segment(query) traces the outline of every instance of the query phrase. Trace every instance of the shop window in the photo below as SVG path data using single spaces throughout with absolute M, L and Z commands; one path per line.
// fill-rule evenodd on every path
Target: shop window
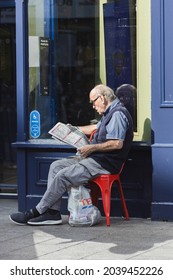
M 29 138 L 49 138 L 48 130 L 58 121 L 75 125 L 85 125 L 99 119 L 89 102 L 88 97 L 89 92 L 96 84 L 104 82 L 102 75 L 102 60 L 105 61 L 105 78 L 107 85 L 111 87 L 115 90 L 123 84 L 129 84 L 136 88 L 136 0 L 95 1 L 87 0 L 55 1 L 28 0 L 28 7 L 29 65 L 28 102 L 30 118 L 29 133 Z M 104 36 L 104 51 L 102 54 L 102 46 L 100 42 L 100 36 Z M 33 125 L 33 117 L 37 118 L 38 126 Z M 135 131 L 137 124 L 136 113 L 134 114 Z M 104 23 L 103 28 L 100 24 L 100 17 Z M 136 112 L 136 104 L 135 102 L 133 111 Z

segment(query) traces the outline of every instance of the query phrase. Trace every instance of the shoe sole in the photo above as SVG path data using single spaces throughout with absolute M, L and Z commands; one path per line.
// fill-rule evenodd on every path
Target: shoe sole
M 9 217 L 10 221 L 11 221 L 16 224 L 19 225 L 24 226 L 28 224 L 26 223 L 21 223 L 14 221 L 11 217 L 10 215 Z
M 52 221 L 54 220 L 45 220 L 47 221 L 37 222 L 28 221 L 27 224 L 32 225 L 57 225 L 62 224 L 62 220 Z

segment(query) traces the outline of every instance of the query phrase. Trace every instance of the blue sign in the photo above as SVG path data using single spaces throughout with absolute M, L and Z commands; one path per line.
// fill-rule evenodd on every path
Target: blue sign
M 37 111 L 35 110 L 31 112 L 30 115 L 30 136 L 33 138 L 38 138 L 40 135 L 40 113 Z

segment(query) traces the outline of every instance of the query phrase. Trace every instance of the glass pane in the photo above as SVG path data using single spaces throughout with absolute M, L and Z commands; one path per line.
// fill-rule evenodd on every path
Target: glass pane
M 88 94 L 95 84 L 101 83 L 100 72 L 103 70 L 99 68 L 101 59 L 106 61 L 106 72 L 107 84 L 115 89 L 120 85 L 126 83 L 132 84 L 136 87 L 136 47 L 135 1 L 124 0 L 108 1 L 104 4 L 107 1 L 91 1 L 84 0 L 68 1 L 56 0 L 52 1 L 44 0 L 28 0 L 29 64 L 29 109 L 30 117 L 29 138 L 49 138 L 48 132 L 55 123 L 60 121 L 74 125 L 84 125 L 89 123 L 98 117 L 91 106 L 88 101 Z M 99 50 L 104 46 L 100 46 L 100 37 L 105 32 L 105 53 L 102 58 Z M 121 59 L 120 55 L 115 53 L 118 47 L 127 56 L 125 64 L 118 64 Z M 109 66 L 116 61 L 113 77 L 114 83 L 109 77 Z M 111 42 L 109 37 L 110 29 L 106 27 L 110 17 L 111 19 Z M 102 14 L 104 25 L 104 30 L 100 30 L 100 18 Z M 112 56 L 110 59 L 109 48 L 109 41 L 111 45 Z M 110 8 L 113 3 L 114 7 L 114 13 L 110 12 Z M 128 40 L 124 39 L 128 33 Z
M 8 189 L 15 188 L 16 190 L 17 180 L 16 151 L 11 145 L 11 143 L 16 141 L 17 127 L 16 102 L 16 63 L 15 59 L 16 51 L 15 37 L 16 39 L 15 30 L 15 7 L 4 7 L 0 9 L 0 192 L 3 192 Z
M 88 101 L 88 93 L 97 81 L 96 64 L 96 51 L 98 42 L 97 38 L 98 34 L 97 28 L 98 24 L 98 1 L 92 1 L 87 5 L 81 1 L 66 1 L 37 1 L 30 0 L 28 3 L 29 25 L 29 112 L 36 110 L 40 113 L 40 138 L 49 137 L 47 131 L 58 121 L 69 123 L 75 125 L 88 124 L 95 116 L 92 108 Z M 30 138 L 38 137 L 37 129 L 33 132 L 30 126 Z
M 133 118 L 134 124 L 134 131 L 137 131 L 137 110 L 136 73 L 136 0 L 120 0 L 116 1 L 109 1 L 103 5 L 104 19 L 105 44 L 106 66 L 106 72 L 107 84 L 116 91 L 116 93 L 119 98 L 124 104 L 127 107 Z

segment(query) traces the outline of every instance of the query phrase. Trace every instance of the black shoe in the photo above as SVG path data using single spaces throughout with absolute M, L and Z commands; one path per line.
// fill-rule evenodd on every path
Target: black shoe
M 62 222 L 61 215 L 59 211 L 51 211 L 49 208 L 46 212 L 35 218 L 31 218 L 27 223 L 30 225 L 55 225 L 62 224 Z
M 11 221 L 17 224 L 23 225 L 27 224 L 28 221 L 33 218 L 39 216 L 35 214 L 31 208 L 30 210 L 29 210 L 25 212 L 19 212 L 11 214 L 9 217 Z

